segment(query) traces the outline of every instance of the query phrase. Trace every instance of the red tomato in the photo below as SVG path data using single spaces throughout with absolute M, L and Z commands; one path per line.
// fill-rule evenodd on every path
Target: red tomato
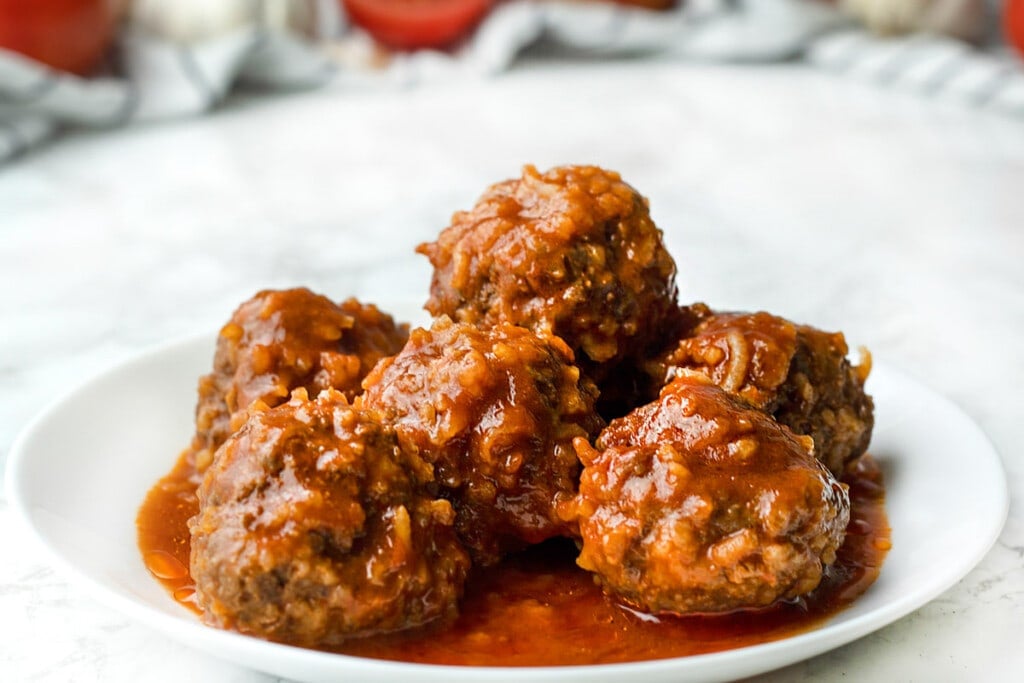
M 98 65 L 113 35 L 114 21 L 107 0 L 0 0 L 0 47 L 20 53 L 59 70 L 85 75 Z
M 341 0 L 351 20 L 363 28 L 382 44 L 399 49 L 435 48 L 449 45 L 465 35 L 485 16 L 495 0 Z
M 1008 41 L 1015 46 L 1022 56 L 1024 56 L 1024 0 L 1006 0 L 1005 9 L 1005 33 Z

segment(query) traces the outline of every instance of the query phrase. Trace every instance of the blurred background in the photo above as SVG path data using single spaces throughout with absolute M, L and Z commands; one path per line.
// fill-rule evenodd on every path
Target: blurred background
M 857 78 L 884 87 L 1024 116 L 1024 10 L 1019 0 L 564 0 L 71 0 L 0 0 L 0 163 L 70 128 L 106 128 L 201 114 L 215 108 L 234 95 L 332 86 L 353 91 L 495 77 L 527 59 L 646 59 L 754 63 L 799 61 L 842 77 Z

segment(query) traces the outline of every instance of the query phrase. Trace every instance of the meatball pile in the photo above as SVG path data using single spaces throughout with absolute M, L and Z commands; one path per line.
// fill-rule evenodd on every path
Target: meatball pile
M 469 573 L 552 537 L 572 538 L 580 549 L 578 565 L 591 572 L 610 598 L 656 614 L 710 613 L 761 607 L 813 591 L 843 540 L 849 516 L 848 488 L 838 481 L 846 465 L 865 452 L 873 424 L 873 407 L 864 387 L 870 364 L 851 365 L 843 338 L 764 313 L 728 313 L 677 302 L 676 267 L 649 212 L 647 201 L 615 173 L 592 166 L 565 166 L 542 173 L 528 165 L 520 177 L 491 186 L 472 209 L 456 213 L 436 241 L 418 247 L 434 266 L 427 309 L 435 318 L 431 326 L 411 331 L 374 307 L 351 299 L 339 304 L 304 289 L 261 292 L 240 307 L 220 333 L 212 373 L 201 379 L 191 457 L 202 477 L 199 514 L 191 520 L 192 574 L 206 622 L 277 641 L 322 648 L 351 638 L 411 628 L 455 615 Z

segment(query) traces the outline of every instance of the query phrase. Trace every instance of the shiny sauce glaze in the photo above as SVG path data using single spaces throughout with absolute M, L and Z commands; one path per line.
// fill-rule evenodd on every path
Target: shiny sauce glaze
M 333 651 L 345 654 L 399 661 L 457 665 L 502 666 L 582 665 L 650 660 L 709 653 L 773 641 L 812 629 L 848 606 L 874 582 L 892 542 L 884 505 L 883 474 L 868 454 L 851 465 L 843 479 L 850 487 L 851 517 L 844 543 L 817 590 L 801 598 L 760 610 L 701 616 L 654 616 L 636 613 L 605 596 L 589 574 L 574 565 L 576 550 L 572 541 L 549 541 L 470 576 L 458 619 L 396 634 L 356 639 Z M 182 605 L 198 613 L 188 569 L 190 547 L 187 520 L 199 511 L 195 491 L 199 479 L 187 455 L 182 456 L 174 468 L 149 491 L 137 518 L 139 546 L 148 569 Z

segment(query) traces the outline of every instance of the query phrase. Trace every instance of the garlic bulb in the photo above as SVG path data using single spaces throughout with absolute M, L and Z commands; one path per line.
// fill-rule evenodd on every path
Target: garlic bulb
M 315 30 L 319 3 L 315 0 L 219 0 L 134 0 L 131 5 L 130 17 L 133 24 L 150 35 L 178 43 L 200 42 L 230 32 L 243 26 L 257 25 L 269 29 L 290 30 L 309 35 Z
M 872 31 L 884 35 L 895 35 L 913 32 L 928 32 L 948 35 L 973 42 L 979 40 L 984 33 L 986 16 L 985 0 L 841 0 L 840 5 L 846 12 L 860 20 Z

